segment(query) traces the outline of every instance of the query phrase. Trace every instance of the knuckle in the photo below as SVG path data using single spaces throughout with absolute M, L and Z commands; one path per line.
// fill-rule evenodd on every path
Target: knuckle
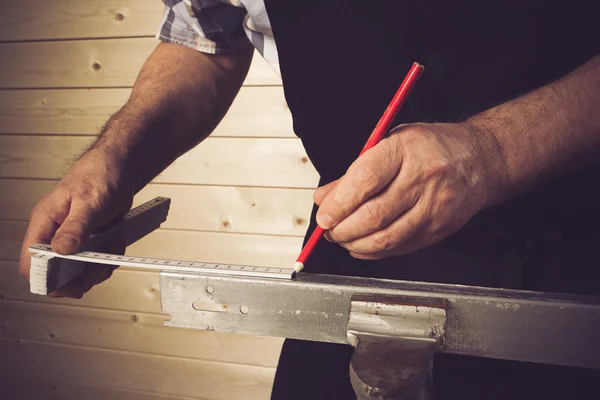
M 101 210 L 105 208 L 119 196 L 119 192 L 118 189 L 110 186 L 105 186 L 101 187 L 93 186 L 86 189 L 78 194 L 81 199 L 86 206 L 92 211 L 97 211 Z
M 384 219 L 385 219 L 382 207 L 378 202 L 374 201 L 369 201 L 364 203 L 365 215 L 365 225 L 380 227 L 384 224 Z
M 356 185 L 360 188 L 362 188 L 361 192 L 366 195 L 370 195 L 373 190 L 379 185 L 380 176 L 376 170 L 371 166 L 361 165 L 357 165 L 353 167 L 354 171 L 353 170 L 356 181 Z
M 322 200 L 322 192 L 321 188 L 319 188 L 313 192 L 313 197 L 312 195 L 313 203 L 318 204 L 320 203 L 320 200 Z
M 29 219 L 30 221 L 36 217 L 41 211 L 47 208 L 47 204 L 51 203 L 50 197 L 49 195 L 45 195 L 38 201 L 30 211 L 29 215 Z
M 458 195 L 455 191 L 447 189 L 448 190 L 443 190 L 438 193 L 436 197 L 437 197 L 438 209 L 445 210 L 449 208 L 453 208 L 456 203 L 458 199 Z
M 88 190 L 85 197 L 87 202 L 91 207 L 96 209 L 102 207 L 106 202 L 108 197 L 107 192 L 97 187 L 93 187 Z
M 28 218 L 29 221 L 32 221 L 38 213 L 40 208 L 40 204 L 38 202 L 30 211 Z
M 30 211 L 29 216 L 29 222 L 39 216 L 48 216 L 59 219 L 66 217 L 65 213 L 65 209 L 67 209 L 71 197 L 69 190 L 65 190 L 65 187 L 59 183 L 53 190 L 41 197 Z
M 83 213 L 79 214 L 72 214 L 69 218 L 68 224 L 63 225 L 64 229 L 60 233 L 64 233 L 67 231 L 73 231 L 77 233 L 80 231 L 85 231 L 88 227 L 90 223 L 90 218 L 88 214 Z
M 427 179 L 438 179 L 442 178 L 447 175 L 451 167 L 450 162 L 446 159 L 442 157 L 434 158 L 430 160 L 424 165 L 423 170 L 424 177 Z
M 347 208 L 345 200 L 342 198 L 341 194 L 337 191 L 335 191 L 333 195 L 332 200 L 333 203 L 335 208 L 342 213 L 345 214 L 347 213 Z
M 375 186 L 379 179 L 377 172 L 371 167 L 363 167 L 358 170 L 357 179 L 358 177 L 359 182 L 363 184 L 368 187 L 369 186 Z
M 392 250 L 395 246 L 395 242 L 391 236 L 388 232 L 379 232 L 375 234 L 373 239 L 376 251 L 388 251 Z

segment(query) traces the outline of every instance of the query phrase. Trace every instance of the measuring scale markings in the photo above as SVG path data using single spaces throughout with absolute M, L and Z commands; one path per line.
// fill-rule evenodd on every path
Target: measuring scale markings
M 239 265 L 206 263 L 194 261 L 173 260 L 126 256 L 95 252 L 91 251 L 85 251 L 69 255 L 61 255 L 53 251 L 49 245 L 43 244 L 37 244 L 29 247 L 30 252 L 37 254 L 45 254 L 50 256 L 86 262 L 114 265 L 118 265 L 137 268 L 145 268 L 179 272 L 206 273 L 215 274 L 245 276 L 285 279 L 293 279 L 295 271 L 293 269 L 281 268 L 248 266 Z

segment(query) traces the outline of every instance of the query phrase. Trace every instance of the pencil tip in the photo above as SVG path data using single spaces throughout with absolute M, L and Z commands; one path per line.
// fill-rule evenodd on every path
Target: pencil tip
M 295 272 L 296 274 L 302 271 L 304 267 L 304 264 L 301 262 L 295 262 L 294 267 Z

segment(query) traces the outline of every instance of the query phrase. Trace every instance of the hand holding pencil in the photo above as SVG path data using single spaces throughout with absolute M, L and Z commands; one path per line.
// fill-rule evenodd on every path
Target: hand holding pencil
M 359 155 L 359 157 L 364 153 L 379 143 L 386 133 L 398 112 L 406 100 L 410 92 L 418 80 L 424 68 L 421 64 L 415 62 L 412 66 L 384 113 Z M 296 272 L 300 272 L 303 268 L 305 262 L 318 242 L 324 234 L 324 230 L 321 226 L 317 226 L 306 245 L 303 249 L 296 262 L 295 267 Z
M 299 256 L 295 266 L 299 272 L 322 236 L 346 248 L 354 258 L 373 260 L 405 254 L 435 244 L 457 231 L 478 212 L 488 206 L 489 193 L 488 180 L 490 173 L 481 144 L 469 125 L 464 123 L 406 124 L 395 128 L 384 138 L 394 117 L 418 78 L 423 67 L 415 63 L 357 159 L 342 178 L 320 188 L 315 192 L 314 199 L 319 208 L 317 215 L 317 227 Z

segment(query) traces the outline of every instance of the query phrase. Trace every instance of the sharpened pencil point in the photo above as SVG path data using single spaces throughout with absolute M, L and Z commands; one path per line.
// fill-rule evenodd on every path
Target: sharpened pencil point
M 295 262 L 294 267 L 294 271 L 295 269 L 296 274 L 302 271 L 304 267 L 304 264 L 301 262 Z

